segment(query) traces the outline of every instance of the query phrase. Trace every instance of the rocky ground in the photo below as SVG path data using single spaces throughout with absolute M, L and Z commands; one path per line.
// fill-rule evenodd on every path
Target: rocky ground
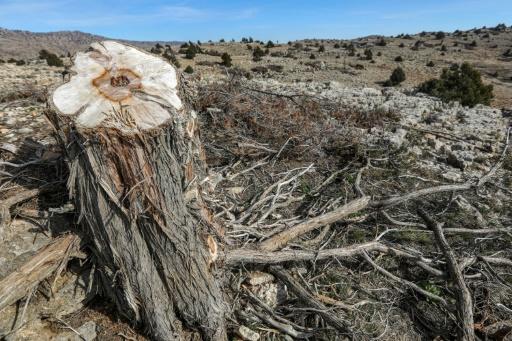
M 255 66 L 283 65 L 283 72 L 253 73 L 252 79 L 231 80 L 231 85 L 226 86 L 226 70 L 216 64 L 221 58 L 200 54 L 192 61 L 180 57 L 183 67 L 193 65 L 196 73 L 187 77 L 197 90 L 203 137 L 213 178 L 218 179 L 217 202 L 230 201 L 236 206 L 286 174 L 305 171 L 293 181 L 287 200 L 307 197 L 305 206 L 290 205 L 266 217 L 260 215 L 264 208 L 249 220 L 251 230 L 237 231 L 233 212 L 223 206 L 214 206 L 215 214 L 226 227 L 233 243 L 247 243 L 268 233 L 268 227 L 324 211 L 339 204 L 335 198 L 349 198 L 359 175 L 359 190 L 372 196 L 393 195 L 435 185 L 460 184 L 487 174 L 502 160 L 502 165 L 484 188 L 462 195 L 436 196 L 422 203 L 450 228 L 487 229 L 510 229 L 512 225 L 512 158 L 509 152 L 503 155 L 509 130 L 511 109 L 512 87 L 511 60 L 501 57 L 506 47 L 512 45 L 512 32 L 507 28 L 503 33 L 486 30 L 436 40 L 433 36 L 387 39 L 387 46 L 374 46 L 378 38 L 357 39 L 358 53 L 371 46 L 376 63 L 346 56 L 346 50 L 334 48 L 335 41 L 303 41 L 301 50 L 286 44 L 270 50 L 285 53 L 291 48 L 296 59 L 267 56 L 260 62 L 253 62 L 245 43 L 202 44 L 202 48 L 231 53 L 235 66 L 248 72 Z M 144 340 L 143 336 L 117 317 L 108 302 L 89 299 L 95 288 L 90 281 L 91 266 L 74 260 L 66 272 L 52 283 L 44 283 L 25 300 L 0 311 L 0 340 Z M 54 161 L 52 130 L 44 115 L 44 92 L 62 81 L 62 68 L 49 67 L 39 60 L 26 65 L 0 64 L 0 176 L 0 198 L 4 199 L 39 181 L 61 186 L 66 172 L 51 162 L 51 172 L 43 168 L 21 172 L 3 161 L 20 164 L 38 159 Z M 409 315 L 385 277 L 373 274 L 371 267 L 354 266 L 353 262 L 335 271 L 331 263 L 296 268 L 297 274 L 320 294 L 355 305 L 369 301 L 347 316 L 364 338 L 420 340 L 426 334 Z M 73 215 L 63 209 L 67 203 L 67 197 L 50 195 L 43 200 L 30 200 L 15 207 L 19 211 L 6 229 L 0 232 L 0 280 L 19 267 L 54 236 L 72 228 Z M 464 107 L 412 92 L 414 86 L 440 72 L 441 68 L 458 61 L 469 61 L 483 71 L 485 81 L 494 84 L 496 97 L 492 106 Z M 304 241 L 339 247 L 380 238 L 436 255 L 436 249 L 429 237 L 417 231 L 393 234 L 397 225 L 369 213 L 327 229 L 326 234 L 310 235 Z M 490 272 L 500 280 L 483 279 L 490 274 L 475 266 L 470 272 L 479 280 L 471 283 L 479 307 L 477 318 L 482 330 L 499 322 L 512 320 L 512 299 L 510 269 L 497 268 Z M 242 270 L 231 281 L 241 283 L 267 304 L 291 320 L 295 318 L 287 304 L 294 301 L 271 274 Z M 509 233 L 450 238 L 461 257 L 476 254 L 511 256 L 511 241 Z M 245 340 L 288 338 L 259 322 L 249 320 L 241 327 L 233 327 L 233 334 Z M 377 83 L 385 80 L 396 65 L 403 65 L 408 79 L 401 88 L 383 88 Z M 436 326 L 427 330 L 449 328 L 437 317 L 428 315 L 433 303 L 425 299 L 415 313 Z M 414 209 L 407 205 L 389 213 L 397 220 L 415 220 Z M 407 269 L 391 260 L 384 264 L 406 277 Z M 425 284 L 433 293 L 451 289 L 434 282 Z M 409 48 L 419 39 L 432 46 L 413 51 Z M 51 217 L 32 217 L 29 212 L 47 212 Z M 253 106 L 236 98 L 254 98 Z M 476 48 L 464 48 L 474 40 L 478 40 Z M 443 56 L 439 50 L 441 44 L 449 47 Z M 397 55 L 403 56 L 405 62 L 393 62 Z M 368 292 L 380 293 L 382 300 L 371 296 Z M 338 280 L 338 284 L 329 284 L 325 278 Z M 427 61 L 434 61 L 434 68 L 426 68 Z M 329 177 L 341 170 L 344 177 Z M 314 323 L 298 318 L 293 323 Z M 476 291 L 485 287 L 485 298 Z M 312 52 L 317 56 L 315 60 L 308 59 Z M 326 52 L 316 52 L 321 44 Z M 272 162 L 254 166 L 270 158 Z M 357 284 L 345 280 L 349 275 Z

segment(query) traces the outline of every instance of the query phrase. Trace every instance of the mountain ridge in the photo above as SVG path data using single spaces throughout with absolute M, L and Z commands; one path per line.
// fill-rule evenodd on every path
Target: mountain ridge
M 105 40 L 114 40 L 133 45 L 142 48 L 149 48 L 153 46 L 157 43 L 174 45 L 182 43 L 178 41 L 140 41 L 117 39 L 75 30 L 71 31 L 37 32 L 33 32 L 25 30 L 13 30 L 0 27 L 0 58 L 5 59 L 11 58 L 20 59 L 28 59 L 37 58 L 38 54 L 41 49 L 45 49 L 53 53 L 60 55 L 74 54 L 79 51 L 85 50 L 93 42 Z

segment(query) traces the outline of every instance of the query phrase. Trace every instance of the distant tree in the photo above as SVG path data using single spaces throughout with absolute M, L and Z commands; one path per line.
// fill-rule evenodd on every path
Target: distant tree
M 400 48 L 404 48 L 405 46 L 405 44 L 404 43 L 400 43 L 399 46 Z
M 13 64 L 17 63 L 17 60 L 13 58 L 9 58 L 7 61 L 7 63 L 9 63 Z
M 226 52 L 224 53 L 223 53 L 221 57 L 222 61 L 222 65 L 226 66 L 227 67 L 231 67 L 232 65 L 232 59 L 230 55 Z
M 458 101 L 463 105 L 472 107 L 479 103 L 489 105 L 493 97 L 493 86 L 484 84 L 481 78 L 481 74 L 467 62 L 461 65 L 455 64 L 449 69 L 444 69 L 439 79 L 433 79 L 423 83 L 419 86 L 418 91 L 424 93 L 437 97 L 446 102 Z
M 197 51 L 197 50 L 193 45 L 189 45 L 187 49 L 186 48 L 185 56 L 187 59 L 191 59 L 191 60 L 195 58 Z
M 356 52 L 356 48 L 355 48 L 354 44 L 351 43 L 351 44 L 347 46 L 348 54 L 348 56 L 355 56 Z
M 249 37 L 248 41 L 249 43 L 253 43 L 254 41 L 252 37 Z
M 181 65 L 174 53 L 173 54 L 172 49 L 167 49 L 165 53 L 164 52 L 163 57 L 176 67 L 180 69 Z
M 338 43 L 335 43 L 334 46 L 335 49 L 340 49 L 341 47 L 342 46 Z
M 373 58 L 373 54 L 371 49 L 365 49 L 364 53 L 366 61 L 367 60 L 372 60 Z
M 445 32 L 440 31 L 435 34 L 435 39 L 440 40 L 445 39 L 446 36 Z
M 403 57 L 402 56 L 398 56 L 393 60 L 396 62 L 403 62 Z
M 396 86 L 406 80 L 406 76 L 404 71 L 401 67 L 397 67 L 392 73 L 389 79 L 389 80 L 384 83 L 385 86 Z
M 50 53 L 47 50 L 45 54 L 44 52 L 43 55 L 45 55 L 45 58 L 48 66 L 52 66 L 61 67 L 64 65 L 63 62 L 56 54 Z
M 477 47 L 477 43 L 476 40 L 473 40 L 471 44 L 469 45 L 472 47 Z
M 193 67 L 189 65 L 190 66 L 187 66 L 184 70 L 184 72 L 190 74 L 194 73 Z
M 252 50 L 253 49 L 252 45 L 248 44 L 246 46 L 248 50 Z
M 262 60 L 262 58 L 265 54 L 263 50 L 262 50 L 260 46 L 255 46 L 257 47 L 253 49 L 253 61 L 257 62 Z
M 224 43 L 225 41 L 224 37 L 223 39 L 222 37 L 219 41 L 220 43 Z
M 23 60 L 17 60 L 15 64 L 18 66 L 21 66 L 26 64 L 27 63 Z
M 315 54 L 312 53 L 309 57 L 309 59 L 313 59 L 312 60 L 316 59 L 316 58 Z
M 156 48 L 160 50 L 164 48 L 160 43 L 158 43 L 155 45 L 155 49 Z
M 447 45 L 442 45 L 441 48 L 442 53 L 443 52 L 447 52 L 448 50 L 446 46 Z
M 39 51 L 39 59 L 41 59 L 42 60 L 47 58 L 50 53 L 45 49 L 43 49 Z
M 325 52 L 325 46 L 323 45 L 321 45 L 318 50 L 319 53 Z
M 429 61 L 426 65 L 428 67 L 434 67 L 435 65 L 433 61 Z
M 269 48 L 267 49 L 275 47 L 275 44 L 270 40 L 269 40 L 266 45 L 266 48 Z
M 379 46 L 386 46 L 387 44 L 384 38 L 382 37 L 377 41 L 376 45 Z

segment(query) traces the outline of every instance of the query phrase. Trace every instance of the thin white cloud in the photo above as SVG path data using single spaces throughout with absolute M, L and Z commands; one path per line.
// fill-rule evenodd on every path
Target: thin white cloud
M 88 14 L 86 17 L 75 14 L 60 15 L 44 20 L 49 25 L 82 27 L 99 26 L 112 26 L 127 22 L 138 23 L 152 21 L 163 22 L 167 21 L 186 22 L 203 22 L 213 20 L 240 20 L 252 18 L 258 13 L 258 10 L 253 8 L 229 11 L 221 11 L 205 9 L 200 9 L 188 6 L 163 6 L 145 13 L 136 14 L 114 13 L 111 15 L 104 15 L 96 16 Z

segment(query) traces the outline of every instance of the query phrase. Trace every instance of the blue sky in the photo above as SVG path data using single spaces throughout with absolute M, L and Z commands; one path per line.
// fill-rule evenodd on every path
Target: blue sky
M 250 1 L 232 0 L 218 1 L 196 0 L 185 1 L 141 0 L 0 0 L 0 27 L 41 32 L 64 30 L 79 30 L 111 37 L 139 40 L 198 40 L 239 39 L 244 36 L 251 36 L 256 39 L 285 41 L 306 38 L 353 38 L 373 34 L 395 35 L 401 33 L 413 33 L 421 31 L 467 29 L 475 27 L 495 25 L 502 22 L 511 25 L 512 13 L 512 0 L 372 0 L 334 1 L 270 0 Z

